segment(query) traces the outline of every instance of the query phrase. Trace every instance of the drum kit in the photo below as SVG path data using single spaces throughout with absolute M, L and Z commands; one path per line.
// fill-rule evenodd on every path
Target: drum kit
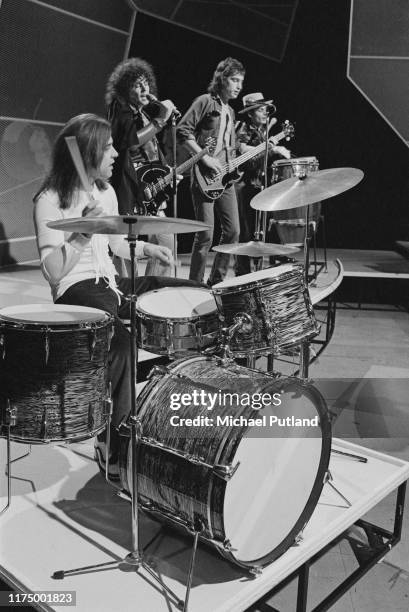
M 141 509 L 160 521 L 181 528 L 194 536 L 185 602 L 178 602 L 187 610 L 198 538 L 203 540 L 236 565 L 256 575 L 296 542 L 313 512 L 327 478 L 331 444 L 331 425 L 323 397 L 305 378 L 285 377 L 255 369 L 256 357 L 279 354 L 307 342 L 319 331 L 309 296 L 304 267 L 299 263 L 289 263 L 221 282 L 210 290 L 190 287 L 164 288 L 136 297 L 134 268 L 131 264 L 130 327 L 130 349 L 132 365 L 131 398 L 133 408 L 120 443 L 120 477 L 122 493 L 132 502 L 132 550 L 124 561 L 138 569 L 142 566 L 159 580 L 144 559 L 139 542 L 139 513 Z M 8 443 L 8 473 L 10 478 L 10 440 L 29 443 L 73 442 L 90 438 L 110 425 L 111 402 L 107 372 L 108 356 L 113 330 L 113 317 L 97 309 L 74 306 L 25 305 L 0 310 L 0 368 L 6 385 L 1 391 L 1 426 Z M 256 425 L 207 428 L 183 426 L 176 428 L 170 424 L 170 398 L 173 393 L 193 395 L 198 390 L 214 393 L 280 393 L 284 410 L 295 417 L 318 419 L 318 431 L 303 427 L 275 436 Z M 314 171 L 304 176 L 286 179 L 259 193 L 250 204 L 255 208 L 272 212 L 310 205 L 354 186 L 362 177 L 362 172 L 354 169 Z M 204 229 L 205 223 L 182 219 L 129 215 L 93 218 L 89 217 L 51 222 L 49 226 L 63 231 L 126 235 L 133 265 L 137 234 L 182 233 Z M 138 347 L 171 358 L 170 366 L 154 367 L 141 394 L 136 395 Z M 293 253 L 294 248 L 254 241 L 243 245 L 222 245 L 223 252 L 253 256 Z M 216 402 L 211 417 L 254 416 L 254 408 Z M 182 423 L 208 410 L 190 404 L 181 406 L 178 414 Z M 275 419 L 280 410 L 272 405 L 265 410 Z M 247 358 L 246 367 L 236 362 L 236 358 Z

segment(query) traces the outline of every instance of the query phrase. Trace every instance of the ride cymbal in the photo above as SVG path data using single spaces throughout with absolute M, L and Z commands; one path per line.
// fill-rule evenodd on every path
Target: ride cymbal
M 245 243 L 241 243 L 223 244 L 212 248 L 215 251 L 232 255 L 240 255 L 254 257 L 290 255 L 300 250 L 299 248 L 280 244 L 266 243 L 259 241 L 252 241 Z
M 272 212 L 276 211 L 292 209 L 319 202 L 339 194 L 351 188 L 361 181 L 364 175 L 361 170 L 354 168 L 335 168 L 310 173 L 303 178 L 293 177 L 280 182 L 262 191 L 251 200 L 250 204 L 253 209 Z
M 54 221 L 47 223 L 47 227 L 64 231 L 88 234 L 128 234 L 130 224 L 136 224 L 132 231 L 138 235 L 145 234 L 174 234 L 195 232 L 210 228 L 210 226 L 202 222 L 188 219 L 180 219 L 164 217 L 143 216 L 135 215 L 120 215 L 116 216 L 82 217 Z

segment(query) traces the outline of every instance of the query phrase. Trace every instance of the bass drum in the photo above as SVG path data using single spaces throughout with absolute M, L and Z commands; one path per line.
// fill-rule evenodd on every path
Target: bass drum
M 295 208 L 283 211 L 277 211 L 273 213 L 273 218 L 280 241 L 284 244 L 300 245 L 304 244 L 305 230 L 306 206 Z M 309 175 L 311 173 L 319 170 L 319 163 L 316 157 L 307 157 L 278 160 L 272 164 L 272 184 L 291 178 Z M 310 205 L 310 221 L 315 223 L 315 229 L 317 229 L 321 211 L 321 202 Z
M 161 371 L 156 371 L 139 396 L 139 414 L 141 421 L 141 437 L 138 450 L 138 494 L 141 507 L 160 520 L 190 530 L 201 524 L 201 538 L 238 566 L 245 568 L 262 567 L 272 562 L 292 545 L 312 514 L 320 496 L 329 461 L 331 441 L 331 431 L 326 405 L 320 393 L 312 386 L 294 378 L 277 379 L 268 374 L 231 363 L 225 368 L 215 357 L 198 356 L 176 362 Z M 120 461 L 121 486 L 127 491 L 131 490 L 132 476 L 129 437 L 121 436 Z

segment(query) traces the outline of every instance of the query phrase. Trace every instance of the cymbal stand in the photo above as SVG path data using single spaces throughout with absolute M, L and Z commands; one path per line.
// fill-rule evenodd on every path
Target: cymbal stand
M 267 227 L 267 212 L 256 210 L 254 240 L 265 242 Z M 264 184 L 262 190 L 268 188 L 268 161 L 269 145 L 268 134 L 269 128 L 273 125 L 273 121 L 272 121 L 266 126 L 265 135 L 265 144 L 263 164 L 263 180 Z M 255 259 L 255 267 L 257 271 L 263 269 L 264 257 L 260 257 Z M 273 107 L 275 112 L 275 107 Z
M 131 509 L 132 549 L 121 562 L 115 561 L 67 570 L 60 570 L 53 573 L 52 578 L 57 579 L 62 579 L 67 575 L 71 575 L 94 569 L 106 568 L 124 563 L 134 568 L 137 572 L 142 568 L 175 600 L 178 608 L 186 612 L 191 588 L 197 545 L 201 529 L 195 527 L 192 531 L 194 538 L 188 574 L 185 599 L 181 600 L 170 588 L 165 585 L 161 578 L 147 562 L 144 558 L 143 549 L 140 548 L 138 492 L 138 459 L 142 430 L 142 426 L 138 411 L 137 380 L 137 374 L 138 352 L 136 326 L 136 305 L 137 297 L 135 291 L 135 255 L 137 236 L 133 226 L 138 222 L 135 217 L 124 218 L 124 222 L 130 227 L 126 239 L 129 243 L 131 267 L 131 294 L 128 298 L 130 303 L 130 344 L 131 366 L 131 412 L 127 424 L 130 428 L 131 434 L 130 439 L 131 461 Z
M 17 411 L 15 407 L 11 407 L 9 398 L 7 401 L 7 407 L 5 411 L 6 415 L 5 419 L 6 421 L 3 425 L 7 431 L 6 437 L 7 459 L 6 465 L 7 485 L 7 501 L 4 507 L 0 511 L 0 516 L 6 512 L 10 508 L 11 504 L 11 464 L 24 458 L 31 454 L 31 444 L 29 444 L 29 450 L 22 455 L 12 460 L 11 459 L 11 427 L 14 427 L 17 423 Z M 2 426 L 0 423 L 0 430 Z
M 177 162 L 176 129 L 176 123 L 177 117 L 176 113 L 172 113 L 171 119 L 172 133 L 172 193 L 173 215 L 174 218 L 177 218 L 178 214 L 177 203 L 177 178 L 176 174 Z M 177 234 L 175 233 L 173 237 L 173 248 L 174 270 L 174 277 L 177 278 L 178 254 Z
M 304 279 L 305 287 L 308 288 L 309 255 L 310 241 L 310 230 L 309 232 L 310 217 L 309 206 L 306 206 L 304 241 Z M 309 372 L 309 366 L 310 350 L 309 341 L 306 340 L 301 342 L 300 349 L 300 353 L 299 370 L 301 378 L 305 380 L 308 378 Z M 298 179 L 301 181 L 307 179 L 307 174 L 299 174 Z

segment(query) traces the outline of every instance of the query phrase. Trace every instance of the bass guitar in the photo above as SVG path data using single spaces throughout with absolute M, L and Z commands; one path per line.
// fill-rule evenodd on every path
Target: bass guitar
M 222 171 L 212 177 L 206 172 L 207 168 L 201 166 L 200 164 L 195 166 L 194 171 L 196 182 L 205 197 L 212 200 L 219 198 L 227 187 L 232 183 L 238 181 L 243 173 L 237 170 L 241 165 L 260 154 L 266 149 L 265 141 L 237 157 L 222 165 Z M 282 125 L 282 131 L 274 136 L 269 138 L 269 142 L 273 145 L 277 145 L 283 138 L 289 140 L 294 134 L 294 127 L 287 119 Z M 220 159 L 226 153 L 222 151 L 216 157 Z
M 135 168 L 137 181 L 140 186 L 140 197 L 136 207 L 138 210 L 137 214 L 155 216 L 164 203 L 169 197 L 166 192 L 167 187 L 173 182 L 173 171 L 169 171 L 169 167 L 163 165 L 159 162 L 152 162 Z M 188 170 L 193 166 L 205 155 L 209 152 L 207 148 L 205 148 L 176 167 L 176 174 L 182 174 Z

